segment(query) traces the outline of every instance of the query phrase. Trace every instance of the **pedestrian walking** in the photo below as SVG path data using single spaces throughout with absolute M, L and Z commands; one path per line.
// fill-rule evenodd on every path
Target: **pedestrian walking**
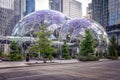
M 27 53 L 26 56 L 26 62 L 29 62 L 29 53 Z

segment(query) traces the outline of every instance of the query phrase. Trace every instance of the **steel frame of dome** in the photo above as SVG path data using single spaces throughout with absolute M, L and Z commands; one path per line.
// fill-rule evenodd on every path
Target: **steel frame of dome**
M 99 43 L 99 46 L 101 46 L 101 45 L 106 47 L 108 43 L 108 38 L 106 33 L 104 29 L 101 25 L 94 21 L 89 19 L 72 19 L 57 11 L 51 10 L 40 10 L 42 11 L 37 11 L 30 14 L 26 16 L 18 22 L 18 23 L 13 30 L 13 31 L 12 35 L 14 36 L 18 36 L 22 37 L 26 36 L 33 37 L 33 32 L 39 31 L 39 26 L 44 25 L 46 26 L 48 30 L 52 31 L 54 33 L 51 35 L 51 39 L 57 39 L 58 41 L 62 41 L 66 40 L 69 42 L 71 42 L 75 40 L 73 39 L 81 40 L 84 35 L 85 30 L 87 29 L 91 29 L 93 31 L 95 39 L 97 39 Z M 71 38 L 68 41 L 67 38 L 67 36 Z M 103 42 L 105 43 L 102 43 Z
M 33 31 L 39 31 L 39 26 L 43 25 L 47 26 L 48 29 L 52 31 L 56 30 L 55 29 L 64 26 L 62 25 L 66 23 L 64 22 L 68 22 L 66 21 L 70 19 L 70 18 L 61 13 L 57 11 L 49 10 L 40 10 L 42 11 L 37 11 L 30 14 L 26 16 L 18 22 L 18 23 L 13 30 L 13 31 L 12 35 L 15 36 L 24 36 L 28 33 L 31 33 Z M 30 36 L 29 34 L 28 36 Z
M 70 42 L 75 39 L 79 40 L 83 39 L 81 38 L 85 36 L 84 35 L 86 29 L 90 29 L 94 34 L 94 38 L 98 40 L 100 45 L 101 45 L 103 41 L 104 42 L 107 43 L 103 45 L 107 45 L 108 43 L 108 37 L 104 29 L 101 25 L 94 21 L 90 19 L 74 19 L 69 21 L 66 23 L 67 24 L 63 26 L 61 30 L 62 30 L 60 34 L 60 38 L 63 40 L 67 40 L 66 39 L 69 34 L 70 39 L 69 42 Z

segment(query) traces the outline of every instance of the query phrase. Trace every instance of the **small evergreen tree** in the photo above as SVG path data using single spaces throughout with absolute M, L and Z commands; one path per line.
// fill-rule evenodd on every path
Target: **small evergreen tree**
M 98 57 L 94 55 L 93 54 L 95 50 L 95 47 L 96 43 L 94 38 L 93 35 L 92 31 L 88 29 L 88 30 L 85 31 L 85 37 L 83 39 L 80 44 L 80 51 L 79 60 L 82 61 L 92 61 L 99 60 L 99 57 Z
M 10 53 L 16 53 L 16 54 L 20 53 L 20 48 L 17 42 L 13 41 L 12 41 L 10 45 L 10 51 L 11 49 Z
M 69 47 L 66 43 L 65 41 L 64 44 L 62 46 L 62 57 L 66 59 L 70 59 L 69 48 Z
M 110 40 L 109 46 L 108 49 L 108 54 L 109 58 L 114 59 L 118 59 L 118 53 L 117 49 L 118 47 L 118 42 L 115 36 L 116 35 L 113 35 Z
M 95 45 L 96 43 L 92 33 L 90 30 L 86 30 L 85 32 L 85 36 L 83 40 L 80 44 L 80 55 L 84 56 L 88 56 L 90 53 L 94 53 L 95 49 Z
M 10 45 L 10 55 L 9 56 L 11 60 L 16 61 L 22 60 L 22 57 L 20 53 L 20 47 L 18 43 L 14 41 L 12 41 Z
M 48 39 L 48 38 L 50 35 L 51 34 L 50 31 L 47 30 L 45 26 L 40 26 L 40 31 L 35 33 L 36 37 L 37 35 L 38 40 L 36 41 L 34 46 L 30 48 L 32 49 L 30 50 L 32 50 L 37 53 L 39 53 L 39 51 L 42 55 L 44 63 L 46 63 L 46 59 L 44 58 L 48 57 L 49 59 L 49 56 L 53 55 L 51 53 L 55 52 L 57 50 L 55 48 L 51 46 L 51 40 Z M 47 54 L 51 54 L 47 56 L 46 57 Z

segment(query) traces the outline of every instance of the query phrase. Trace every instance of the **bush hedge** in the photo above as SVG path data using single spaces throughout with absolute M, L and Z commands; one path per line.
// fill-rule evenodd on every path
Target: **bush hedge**
M 12 61 L 21 61 L 22 59 L 22 55 L 20 54 L 10 54 L 9 57 Z
M 79 61 L 98 61 L 100 58 L 96 56 L 92 55 L 88 55 L 90 56 L 79 56 Z
M 107 56 L 108 59 L 117 60 L 118 60 L 118 57 L 112 56 Z

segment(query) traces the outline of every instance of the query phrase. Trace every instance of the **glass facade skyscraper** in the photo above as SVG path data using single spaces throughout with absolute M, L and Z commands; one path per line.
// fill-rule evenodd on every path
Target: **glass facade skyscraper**
M 109 26 L 107 28 L 107 32 L 110 38 L 112 35 L 115 35 L 119 43 L 120 46 L 120 0 L 109 0 Z M 120 47 L 119 48 L 120 50 Z
M 109 22 L 109 18 L 108 5 L 108 1 L 110 0 L 92 0 L 92 16 L 93 14 L 92 19 L 94 20 L 101 24 L 106 30 L 107 25 L 108 27 Z
M 60 11 L 62 12 L 62 0 L 49 0 L 49 5 L 50 9 Z
M 21 0 L 21 6 L 20 4 L 21 8 L 21 19 L 26 15 L 30 13 L 35 11 L 35 0 Z
M 8 36 L 11 35 L 12 31 L 12 30 L 16 24 L 16 22 L 17 24 L 19 20 L 29 13 L 33 12 L 35 9 L 35 0 L 0 0 L 0 35 Z
M 109 38 L 113 35 L 115 35 L 117 39 L 119 42 L 120 44 L 120 0 L 92 0 L 92 7 L 93 11 L 92 14 L 93 12 L 92 16 L 93 14 L 93 19 L 98 22 L 105 27 L 106 30 L 108 34 Z
M 109 0 L 109 26 L 117 24 L 120 24 L 120 0 Z
M 35 0 L 26 0 L 26 14 L 28 14 L 35 11 Z
M 12 31 L 13 28 L 19 20 L 20 18 L 20 5 L 19 7 L 20 3 L 20 0 L 0 0 L 0 35 L 10 35 Z
M 89 3 L 87 8 L 86 9 L 86 14 L 87 12 L 86 18 L 91 19 L 92 19 L 92 5 L 93 4 Z

